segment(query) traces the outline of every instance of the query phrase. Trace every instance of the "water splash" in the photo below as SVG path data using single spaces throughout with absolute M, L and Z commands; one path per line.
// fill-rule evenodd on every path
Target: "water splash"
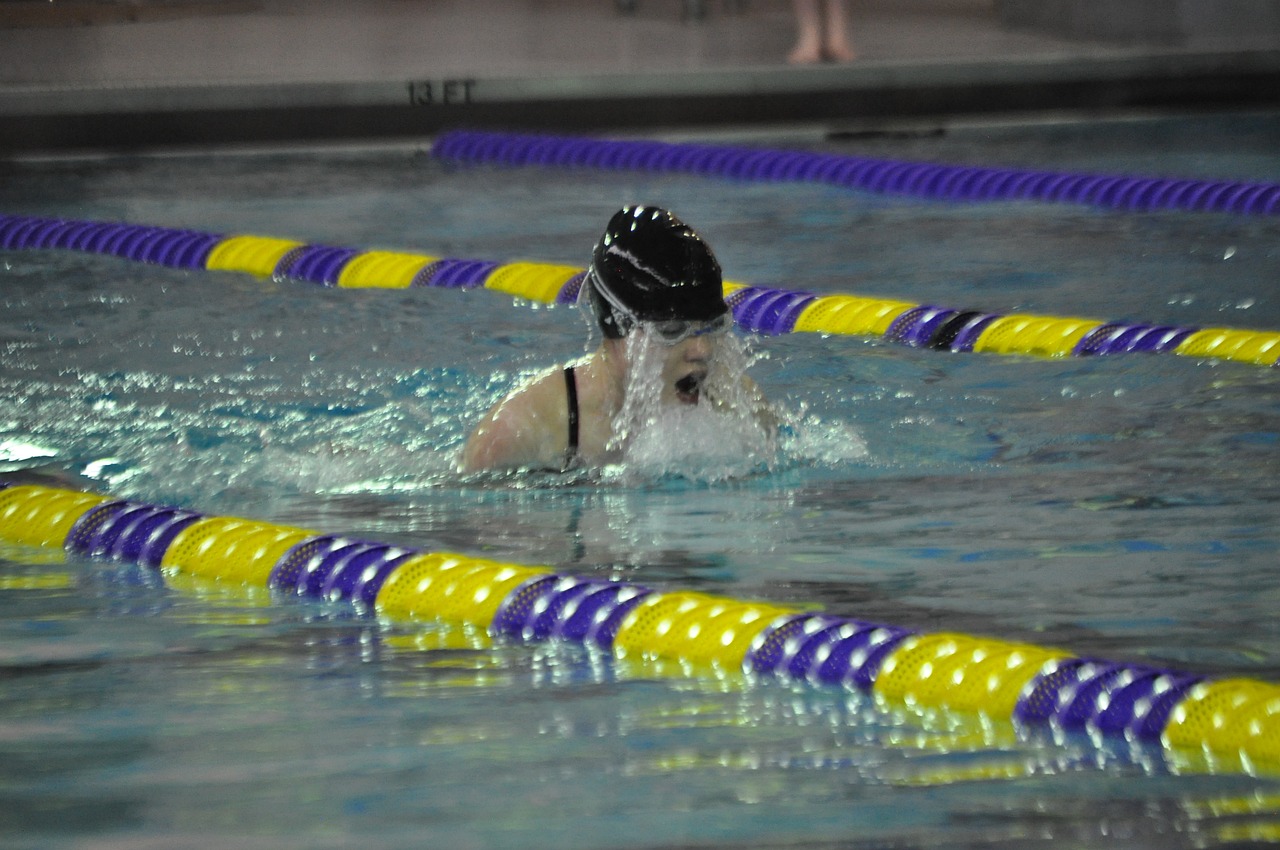
M 667 382 L 673 378 L 667 364 L 674 348 L 642 332 L 630 334 L 625 343 L 629 368 L 622 407 L 615 418 L 612 449 L 620 453 L 620 461 L 605 470 L 604 479 L 626 482 L 674 476 L 711 483 L 771 470 L 778 460 L 776 417 L 745 374 L 757 358 L 742 338 L 730 333 L 715 340 L 706 363 L 706 376 L 697 382 L 698 404 L 673 403 Z
M 799 410 L 781 414 L 783 424 L 779 432 L 779 451 L 786 465 L 808 466 L 834 469 L 853 463 L 867 461 L 872 455 L 865 439 L 855 427 L 846 422 L 822 417 L 810 412 L 807 405 L 802 405 Z

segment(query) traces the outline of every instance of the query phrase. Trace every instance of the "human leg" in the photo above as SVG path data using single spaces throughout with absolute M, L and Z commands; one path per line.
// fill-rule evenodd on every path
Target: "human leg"
M 822 53 L 821 22 L 819 0 L 792 0 L 797 29 L 797 42 L 788 56 L 788 62 L 792 64 L 813 64 L 821 61 Z
M 849 40 L 847 18 L 844 0 L 823 0 L 825 15 L 825 28 L 822 51 L 823 58 L 836 62 L 848 62 L 854 60 L 857 55 Z

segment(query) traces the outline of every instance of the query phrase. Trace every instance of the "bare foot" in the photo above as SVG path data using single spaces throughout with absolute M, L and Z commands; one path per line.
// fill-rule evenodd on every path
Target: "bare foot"
M 857 53 L 851 46 L 846 43 L 839 43 L 837 44 L 827 44 L 823 52 L 823 57 L 826 61 L 838 63 L 848 63 L 857 59 Z
M 788 56 L 787 60 L 789 64 L 798 65 L 816 64 L 822 61 L 823 57 L 819 44 L 815 42 L 802 41 L 796 45 Z

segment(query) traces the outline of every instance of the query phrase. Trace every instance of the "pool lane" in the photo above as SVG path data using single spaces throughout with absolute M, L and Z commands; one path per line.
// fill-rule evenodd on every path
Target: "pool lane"
M 995 313 L 847 294 L 824 295 L 725 281 L 724 293 L 738 326 L 760 334 L 809 333 L 870 336 L 913 347 L 948 351 L 1048 357 L 1090 356 L 1135 353 L 1165 353 L 1270 366 L 1280 364 L 1280 332 L 1222 327 L 1180 327 L 1146 323 L 1118 323 L 1089 318 Z M 285 238 L 241 234 L 229 235 L 144 225 L 0 215 L 0 250 L 64 249 L 111 255 L 135 261 L 185 269 L 233 272 L 341 288 L 482 287 L 538 303 L 574 304 L 586 271 L 579 267 L 532 262 L 505 262 L 310 244 Z
M 0 481 L 0 541 L 61 549 L 83 556 L 125 561 L 161 571 L 169 580 L 196 579 L 351 605 L 394 623 L 446 623 L 468 627 L 492 639 L 530 641 L 561 640 L 594 646 L 619 658 L 661 663 L 665 675 L 769 678 L 867 692 L 883 706 L 981 716 L 997 722 L 1160 745 L 1177 759 L 1211 770 L 1271 775 L 1280 770 L 1280 685 L 1244 678 L 1222 678 L 1076 656 L 1069 651 L 958 633 L 931 633 L 782 605 L 570 575 L 547 567 L 493 561 L 459 553 L 431 552 L 234 517 L 206 516 L 193 511 L 44 486 Z

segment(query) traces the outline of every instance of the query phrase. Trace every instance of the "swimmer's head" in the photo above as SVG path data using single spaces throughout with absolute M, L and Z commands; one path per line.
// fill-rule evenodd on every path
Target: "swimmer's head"
M 717 325 L 728 321 L 728 308 L 723 297 L 721 268 L 710 248 L 692 229 L 667 210 L 654 207 L 634 206 L 622 209 L 612 217 L 594 252 L 584 288 L 603 335 L 614 340 L 624 337 L 639 323 L 650 323 L 676 341 L 706 323 Z

